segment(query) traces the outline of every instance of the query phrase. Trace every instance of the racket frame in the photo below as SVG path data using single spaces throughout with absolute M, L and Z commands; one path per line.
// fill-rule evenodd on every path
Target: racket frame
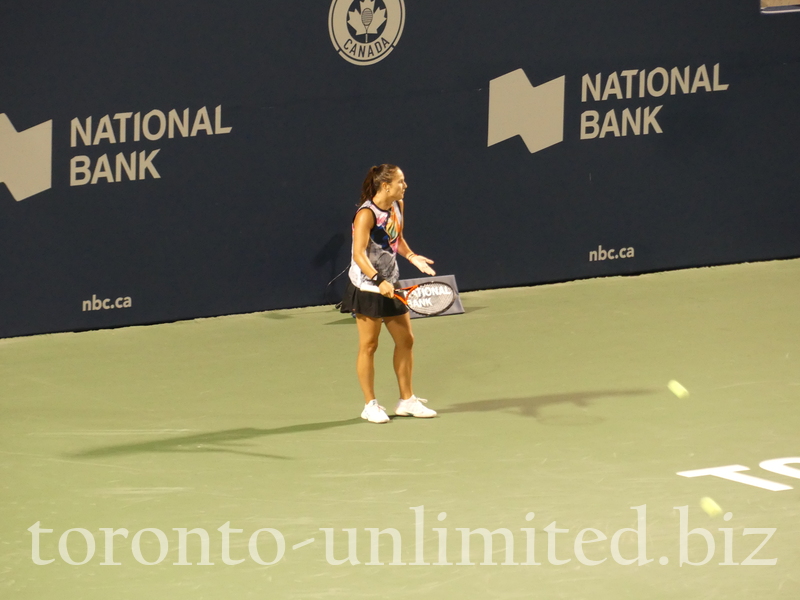
M 430 316 L 435 316 L 443 313 L 450 309 L 456 301 L 457 293 L 455 289 L 450 284 L 440 281 L 425 281 L 425 282 L 413 285 L 406 288 L 397 288 L 395 291 L 395 297 L 411 310 L 419 315 Z M 409 306 L 407 298 L 415 289 L 422 287 L 428 287 L 434 285 L 448 287 L 451 291 L 451 295 L 449 303 L 444 307 L 432 312 L 421 312 Z

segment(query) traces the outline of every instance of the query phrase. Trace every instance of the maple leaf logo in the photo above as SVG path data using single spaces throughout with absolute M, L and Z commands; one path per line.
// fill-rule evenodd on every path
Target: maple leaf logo
M 386 10 L 381 8 L 375 9 L 375 0 L 360 0 L 360 10 L 353 10 L 348 13 L 348 25 L 355 30 L 357 36 L 364 35 L 364 43 L 369 43 L 369 34 L 376 35 L 379 28 L 386 20 Z

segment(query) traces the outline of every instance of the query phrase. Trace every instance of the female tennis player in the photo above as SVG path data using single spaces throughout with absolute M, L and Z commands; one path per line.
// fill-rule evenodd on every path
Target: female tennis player
M 357 374 L 365 399 L 365 405 L 361 417 L 373 423 L 386 423 L 390 420 L 383 407 L 378 404 L 374 388 L 374 358 L 383 322 L 395 343 L 393 363 L 399 387 L 400 399 L 395 410 L 396 416 L 435 417 L 437 413 L 423 405 L 428 401 L 414 395 L 412 384 L 413 356 L 412 349 L 414 340 L 407 306 L 394 297 L 394 285 L 399 278 L 397 255 L 403 256 L 423 273 L 433 275 L 432 260 L 412 252 L 403 235 L 404 213 L 403 199 L 407 186 L 402 170 L 395 165 L 384 164 L 370 168 L 362 187 L 361 202 L 353 222 L 352 258 L 349 273 L 349 282 L 340 311 L 355 314 L 359 337 L 357 364 Z

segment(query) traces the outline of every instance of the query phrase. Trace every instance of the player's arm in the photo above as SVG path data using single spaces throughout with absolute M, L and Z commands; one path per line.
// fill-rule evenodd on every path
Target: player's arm
M 424 273 L 430 275 L 436 275 L 435 271 L 429 266 L 435 262 L 428 258 L 413 252 L 405 239 L 402 231 L 401 231 L 398 244 L 398 254 L 408 259 L 410 263 Z M 401 211 L 404 217 L 404 201 L 398 201 Z M 406 222 L 404 218 L 402 222 Z
M 357 212 L 354 222 L 353 241 L 353 258 L 360 269 L 368 278 L 373 278 L 378 272 L 367 256 L 366 250 L 368 244 L 370 231 L 375 223 L 375 217 L 371 210 L 367 209 L 362 209 Z M 379 286 L 381 295 L 392 298 L 394 294 L 394 287 L 389 281 L 382 281 Z

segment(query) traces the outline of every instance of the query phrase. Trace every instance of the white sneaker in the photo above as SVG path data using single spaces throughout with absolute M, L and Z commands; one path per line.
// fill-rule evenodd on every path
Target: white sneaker
M 429 418 L 437 416 L 437 412 L 426 407 L 423 403 L 427 403 L 427 400 L 412 395 L 411 398 L 399 401 L 395 410 L 395 414 L 399 416 L 412 416 L 422 418 Z
M 388 423 L 390 420 L 385 411 L 384 407 L 378 405 L 377 400 L 374 399 L 367 403 L 361 414 L 361 418 L 365 419 L 373 423 Z

